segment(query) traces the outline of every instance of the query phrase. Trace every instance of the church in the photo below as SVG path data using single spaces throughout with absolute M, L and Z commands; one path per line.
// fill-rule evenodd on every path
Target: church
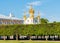
M 24 24 L 40 24 L 40 15 L 39 10 L 37 16 L 38 17 L 34 17 L 34 12 L 35 14 L 34 8 L 33 10 L 32 6 L 30 6 L 29 13 L 29 17 L 27 19 L 26 14 L 26 12 L 24 12 Z

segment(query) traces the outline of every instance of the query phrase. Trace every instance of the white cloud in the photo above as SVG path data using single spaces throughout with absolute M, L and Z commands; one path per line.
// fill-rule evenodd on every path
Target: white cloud
M 31 2 L 27 3 L 26 7 L 29 8 L 30 8 L 30 5 L 35 6 L 40 6 L 41 5 L 41 1 L 33 1 L 35 2 Z
M 30 5 L 37 6 L 41 5 L 41 2 L 40 1 L 37 1 L 28 3 L 26 4 Z

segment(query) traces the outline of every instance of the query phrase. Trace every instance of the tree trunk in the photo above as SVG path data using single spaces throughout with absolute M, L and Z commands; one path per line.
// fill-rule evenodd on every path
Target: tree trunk
M 5 41 L 5 36 L 3 36 L 4 38 Z
M 16 40 L 18 40 L 18 34 L 16 34 Z
M 31 41 L 31 36 L 29 36 L 30 38 Z
M 48 37 L 48 36 L 44 36 L 46 37 L 46 42 Z
M 47 37 L 46 40 L 47 42 Z

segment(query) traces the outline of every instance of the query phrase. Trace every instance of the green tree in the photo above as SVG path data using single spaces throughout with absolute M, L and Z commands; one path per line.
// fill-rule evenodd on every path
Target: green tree
M 45 24 L 49 22 L 47 19 L 42 18 L 40 19 L 41 21 L 40 20 L 41 24 Z

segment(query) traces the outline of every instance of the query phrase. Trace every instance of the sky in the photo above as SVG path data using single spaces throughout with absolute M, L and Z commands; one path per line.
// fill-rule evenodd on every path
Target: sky
M 40 16 L 41 18 L 45 18 L 49 20 L 49 22 L 51 22 L 55 21 L 60 22 L 60 0 L 0 0 L 0 15 L 3 15 L 8 16 L 10 12 L 11 13 L 16 17 L 22 19 L 24 14 L 24 11 L 26 11 L 27 18 L 29 16 L 28 11 L 29 11 L 29 7 L 32 3 L 32 7 L 34 8 L 35 12 L 34 16 L 35 14 L 35 18 L 38 14 L 38 11 L 40 11 Z

